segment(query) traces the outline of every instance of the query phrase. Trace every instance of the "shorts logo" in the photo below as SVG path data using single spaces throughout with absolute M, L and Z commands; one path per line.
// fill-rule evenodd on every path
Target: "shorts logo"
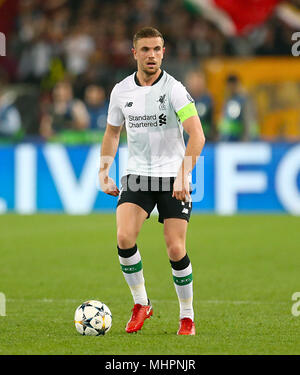
M 161 95 L 158 100 L 159 104 L 160 102 L 159 109 L 162 110 L 166 110 L 166 94 L 162 95 Z
M 125 108 L 128 107 L 132 107 L 133 103 L 134 102 L 126 102 L 125 107 Z
M 189 211 L 191 208 L 192 201 L 190 197 L 190 200 L 189 200 L 185 202 L 181 201 L 183 202 L 181 202 L 182 206 L 186 206 L 182 209 L 182 213 L 185 214 L 189 214 Z
M 159 126 L 165 125 L 166 123 L 166 117 L 167 119 L 166 115 L 162 114 L 160 114 L 159 117 Z

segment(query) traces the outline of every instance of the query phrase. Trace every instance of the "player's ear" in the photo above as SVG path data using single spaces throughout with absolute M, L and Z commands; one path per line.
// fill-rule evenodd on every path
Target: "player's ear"
M 136 51 L 134 47 L 132 47 L 131 51 L 135 60 L 136 60 Z

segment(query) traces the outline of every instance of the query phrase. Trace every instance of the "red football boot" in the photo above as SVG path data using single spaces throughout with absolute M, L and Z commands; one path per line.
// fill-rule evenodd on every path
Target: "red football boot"
M 177 335 L 195 335 L 195 325 L 191 318 L 184 318 L 180 320 L 180 326 L 178 332 L 177 330 Z
M 132 310 L 132 315 L 126 326 L 126 332 L 131 333 L 136 332 L 141 329 L 143 325 L 145 320 L 149 318 L 153 315 L 153 310 L 149 300 L 148 305 L 144 306 L 139 304 L 135 304 L 133 309 Z

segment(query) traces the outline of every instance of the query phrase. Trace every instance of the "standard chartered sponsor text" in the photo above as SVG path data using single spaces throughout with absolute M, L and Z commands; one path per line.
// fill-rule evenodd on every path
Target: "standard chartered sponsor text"
M 157 119 L 157 115 L 155 114 L 151 115 L 149 115 L 137 116 L 129 115 L 128 119 L 129 121 L 128 125 L 130 129 L 131 128 L 150 127 L 157 127 L 158 125 Z

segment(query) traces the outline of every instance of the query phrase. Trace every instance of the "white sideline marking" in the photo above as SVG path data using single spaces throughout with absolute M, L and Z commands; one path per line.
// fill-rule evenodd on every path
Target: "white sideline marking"
M 8 300 L 7 298 L 7 302 L 15 302 L 13 303 L 20 302 L 26 302 L 45 303 L 58 303 L 56 302 L 63 303 L 78 303 L 82 302 L 82 300 L 76 299 L 54 299 L 44 298 L 40 299 L 28 298 L 21 298 L 13 299 L 9 298 Z
M 274 302 L 266 301 L 260 301 L 242 300 L 238 301 L 226 300 L 197 300 L 196 303 L 205 304 L 230 304 L 241 305 L 243 304 L 256 305 L 254 304 L 261 305 L 286 304 L 287 302 L 278 301 Z M 26 298 L 12 299 L 10 298 L 5 301 L 14 303 L 19 302 L 24 302 L 47 303 L 81 303 L 83 300 L 75 299 L 52 299 L 46 298 L 38 299 Z M 178 304 L 178 300 L 157 300 L 151 299 L 151 302 L 156 303 L 174 303 Z

